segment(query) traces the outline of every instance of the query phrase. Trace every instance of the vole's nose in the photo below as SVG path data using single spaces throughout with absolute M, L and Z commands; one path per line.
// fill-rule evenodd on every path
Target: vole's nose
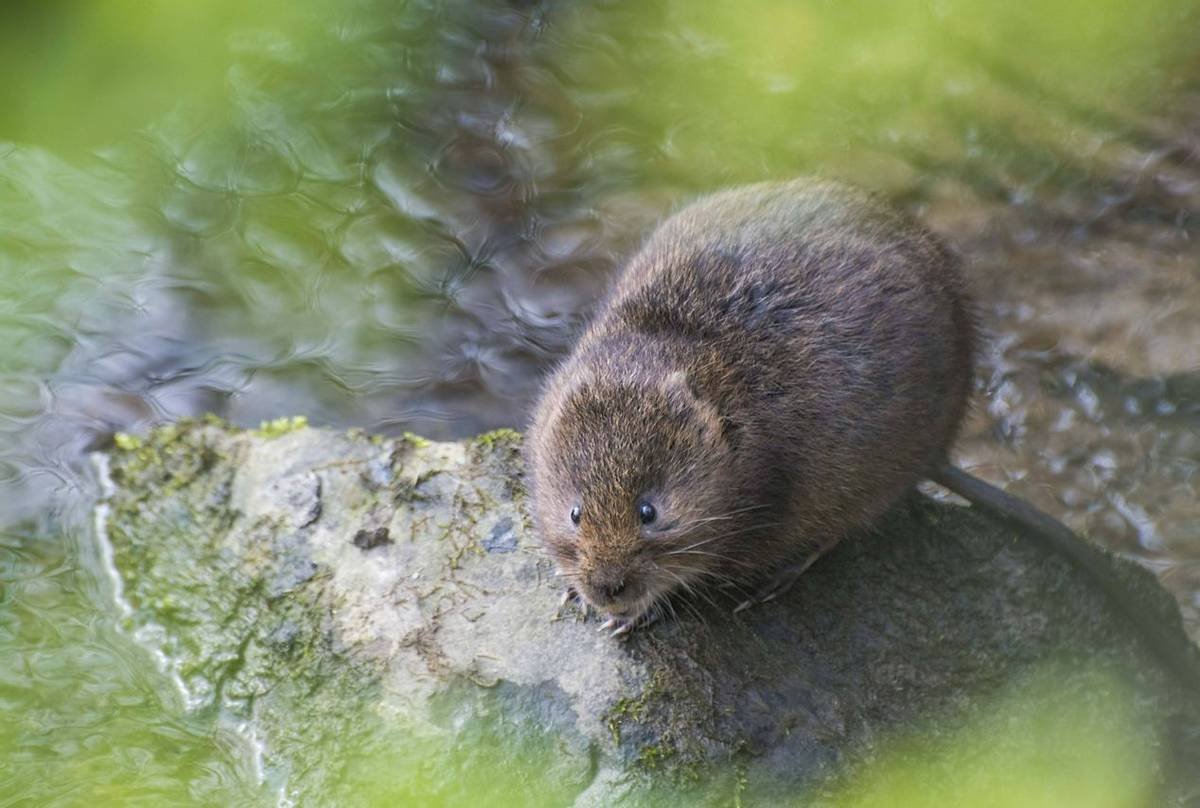
M 626 589 L 626 582 L 623 572 L 616 570 L 601 570 L 594 571 L 589 577 L 590 587 L 597 598 L 606 601 L 612 601 L 619 597 Z

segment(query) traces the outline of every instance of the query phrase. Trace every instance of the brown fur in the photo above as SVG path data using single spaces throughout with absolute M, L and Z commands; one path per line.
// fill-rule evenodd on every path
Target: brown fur
M 928 231 L 864 193 L 827 181 L 799 180 L 730 190 L 701 199 L 665 221 L 628 265 L 590 327 L 547 383 L 528 436 L 536 527 L 564 575 L 586 600 L 623 620 L 636 620 L 668 593 L 712 581 L 752 582 L 830 547 L 850 529 L 870 523 L 946 457 L 967 403 L 976 335 L 958 266 Z M 659 515 L 654 523 L 642 526 L 636 512 L 641 501 L 651 501 Z M 578 527 L 569 518 L 576 504 L 582 509 Z

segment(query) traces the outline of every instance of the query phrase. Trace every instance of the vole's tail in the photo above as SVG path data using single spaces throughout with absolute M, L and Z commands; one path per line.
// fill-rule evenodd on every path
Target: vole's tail
M 1100 550 L 1082 539 L 1061 522 L 1024 501 L 948 463 L 942 463 L 932 471 L 930 479 L 996 516 L 1017 523 L 1084 572 L 1123 616 L 1131 622 L 1154 653 L 1191 689 L 1200 691 L 1200 663 L 1187 644 L 1171 633 L 1157 620 L 1136 602 Z

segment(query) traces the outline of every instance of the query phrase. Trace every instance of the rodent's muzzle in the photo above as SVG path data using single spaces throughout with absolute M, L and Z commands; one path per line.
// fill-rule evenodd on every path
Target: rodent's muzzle
M 584 593 L 588 600 L 598 607 L 610 610 L 621 601 L 627 599 L 637 589 L 627 570 L 613 566 L 607 566 L 585 572 L 582 580 Z

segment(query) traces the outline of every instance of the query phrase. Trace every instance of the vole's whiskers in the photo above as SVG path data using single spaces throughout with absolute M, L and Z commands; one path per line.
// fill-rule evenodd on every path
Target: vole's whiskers
M 676 563 L 676 569 L 691 575 L 698 579 L 704 579 L 713 583 L 722 588 L 731 588 L 739 595 L 746 596 L 747 592 L 744 581 L 726 572 L 721 568 L 695 567 L 681 566 Z M 688 592 L 705 593 L 705 587 L 694 587 Z M 705 595 L 705 600 L 715 607 L 716 603 Z
M 710 516 L 702 517 L 687 521 L 679 526 L 683 530 L 690 530 L 703 525 L 717 522 L 734 520 L 737 516 L 770 507 L 770 504 L 756 504 L 758 505 L 749 506 Z
M 702 626 L 707 626 L 708 622 L 706 616 L 688 599 L 686 598 L 681 601 L 681 605 L 685 607 L 696 619 Z
M 664 556 L 685 555 L 707 555 L 737 565 L 754 566 L 748 562 L 739 560 L 728 555 L 715 553 L 710 550 L 700 550 L 700 548 L 744 533 L 781 526 L 783 522 L 768 522 L 749 525 L 730 531 L 723 532 L 698 541 L 684 547 L 665 551 L 660 554 Z
M 696 548 L 701 547 L 721 539 L 722 535 L 715 535 L 703 540 L 695 542 L 683 548 L 679 548 L 670 552 L 677 552 L 681 553 Z
M 679 623 L 679 616 L 675 609 L 675 607 L 669 598 L 660 598 L 655 601 L 654 607 L 658 618 L 663 617 L 669 609 L 671 618 L 674 622 Z
M 662 554 L 664 557 L 675 556 L 682 556 L 705 557 L 713 559 L 720 563 L 732 565 L 738 567 L 749 568 L 753 566 L 747 561 L 724 554 L 698 550 L 691 550 L 687 551 L 675 551 Z
M 721 538 L 725 539 L 749 532 L 782 526 L 784 522 L 769 522 L 746 526 L 737 530 L 727 532 L 722 534 Z
M 675 579 L 688 597 L 697 594 L 697 590 L 684 578 L 668 568 L 664 567 L 657 568 Z M 706 621 L 702 613 L 685 598 L 677 602 L 683 606 L 703 625 Z M 661 602 L 670 610 L 674 619 L 678 622 L 678 615 L 675 609 L 674 600 L 670 598 L 662 598 Z M 703 597 L 708 600 L 707 596 Z
M 689 522 L 689 525 L 696 525 L 716 521 L 728 520 L 738 515 L 769 507 L 766 503 L 736 509 L 712 516 L 700 518 Z
M 697 588 L 689 581 L 675 571 L 666 566 L 660 566 L 657 568 L 666 573 L 679 583 L 680 586 L 688 596 L 700 597 L 716 609 L 716 604 L 702 588 Z M 686 572 L 696 572 L 690 568 L 679 567 Z M 696 616 L 703 619 L 697 610 Z

